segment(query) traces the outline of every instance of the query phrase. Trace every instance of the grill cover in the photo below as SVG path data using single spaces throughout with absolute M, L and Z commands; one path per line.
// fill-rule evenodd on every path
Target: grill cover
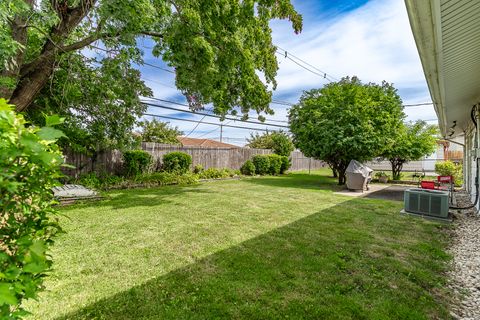
M 368 178 L 373 170 L 367 166 L 355 160 L 351 160 L 346 170 L 346 173 L 357 173 L 361 174 L 364 178 Z

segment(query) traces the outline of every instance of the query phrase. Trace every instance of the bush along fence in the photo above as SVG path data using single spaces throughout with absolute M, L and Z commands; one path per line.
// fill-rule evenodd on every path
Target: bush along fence
M 272 150 L 261 149 L 239 148 L 216 148 L 194 147 L 186 147 L 153 143 L 142 143 L 141 149 L 148 152 L 152 156 L 154 171 L 163 164 L 163 155 L 174 152 L 183 152 L 189 154 L 192 159 L 192 168 L 198 165 L 204 169 L 217 168 L 226 168 L 234 170 L 239 170 L 246 161 L 251 159 L 256 155 L 267 154 L 271 154 Z M 90 156 L 84 154 L 72 152 L 67 150 L 64 153 L 66 163 L 71 164 L 74 168 L 65 169 L 64 173 L 69 176 L 76 177 L 93 172 L 111 174 L 118 174 L 122 173 L 123 165 L 123 153 L 117 150 L 110 150 L 99 153 L 94 159 Z M 301 152 L 295 151 L 290 154 L 291 164 L 290 171 L 307 170 L 314 170 L 326 167 L 324 162 L 305 157 Z

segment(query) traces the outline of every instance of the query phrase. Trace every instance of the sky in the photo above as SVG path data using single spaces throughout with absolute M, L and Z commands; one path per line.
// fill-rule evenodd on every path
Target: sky
M 293 0 L 294 5 L 299 13 L 303 15 L 304 23 L 302 33 L 295 35 L 289 22 L 277 20 L 271 22 L 274 43 L 293 57 L 298 57 L 315 68 L 320 75 L 309 72 L 283 56 L 279 54 L 278 86 L 273 95 L 273 100 L 296 103 L 304 90 L 319 88 L 326 84 L 328 78 L 339 79 L 344 76 L 357 76 L 364 82 L 375 82 L 379 83 L 383 80 L 393 83 L 405 104 L 425 103 L 431 101 L 419 57 L 409 23 L 404 2 L 399 0 Z M 184 103 L 185 99 L 174 87 L 174 74 L 144 64 L 140 69 L 144 80 L 153 91 L 156 98 Z M 220 136 L 220 126 L 165 119 L 161 119 L 177 127 L 190 137 L 209 138 L 218 140 Z M 407 120 L 423 119 L 436 124 L 436 115 L 432 105 L 426 106 L 406 107 Z M 219 123 L 219 119 L 151 107 L 149 113 L 171 117 Z M 249 137 L 251 130 L 223 127 L 222 137 L 224 142 L 240 145 L 245 144 L 245 138 Z M 279 104 L 271 104 L 275 114 L 267 116 L 268 122 L 286 126 L 288 106 Z M 169 69 L 164 62 L 148 53 L 150 44 L 145 39 L 145 62 Z M 223 124 L 278 130 L 278 128 L 226 120 Z M 161 104 L 177 108 L 186 109 L 186 107 L 160 102 Z M 321 76 L 327 72 L 327 79 Z M 252 121 L 257 118 L 252 114 Z

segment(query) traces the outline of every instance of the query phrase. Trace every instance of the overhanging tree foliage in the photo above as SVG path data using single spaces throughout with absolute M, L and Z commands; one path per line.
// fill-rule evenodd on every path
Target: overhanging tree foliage
M 380 154 L 395 142 L 394 135 L 402 123 L 404 116 L 402 102 L 395 88 L 385 81 L 380 85 L 372 83 L 364 84 L 356 77 L 347 77 L 338 82 L 327 84 L 322 88 L 304 92 L 298 104 L 292 107 L 289 114 L 290 127 L 295 145 L 307 156 L 327 162 L 338 174 L 338 181 L 340 185 L 346 183 L 345 172 L 350 160 L 366 161 Z
M 58 114 L 66 119 L 61 128 L 66 135 L 59 143 L 75 151 L 89 154 L 93 156 L 105 149 L 127 149 L 136 142 L 132 134 L 133 129 L 138 119 L 146 110 L 146 106 L 141 103 L 139 96 L 150 96 L 151 92 L 140 79 L 140 72 L 131 67 L 126 51 L 111 57 L 105 57 L 100 65 L 96 58 L 86 58 L 78 53 L 73 53 L 60 57 L 57 68 L 47 85 L 42 90 L 33 104 L 26 111 L 28 120 L 38 125 L 43 125 L 44 114 Z
M 178 127 L 170 127 L 167 123 L 159 121 L 154 119 L 151 121 L 145 121 L 141 123 L 142 128 L 141 135 L 142 141 L 147 142 L 153 142 L 165 144 L 180 144 L 178 136 L 184 135 L 182 131 L 178 130 Z
M 294 9 L 289 0 L 230 1 L 226 0 L 174 0 L 166 1 L 144 0 L 41 0 L 7 0 L 0 3 L 0 95 L 8 99 L 17 106 L 17 111 L 23 111 L 30 107 L 40 91 L 47 86 L 52 75 L 57 70 L 60 59 L 75 52 L 85 53 L 82 49 L 97 46 L 114 56 L 120 53 L 128 55 L 126 61 L 142 64 L 142 52 L 136 48 L 138 37 L 150 37 L 154 42 L 153 55 L 160 57 L 176 70 L 176 87 L 185 94 L 193 109 L 211 101 L 217 114 L 236 113 L 238 109 L 246 115 L 251 108 L 258 112 L 273 113 L 269 106 L 272 91 L 276 86 L 275 78 L 278 66 L 269 23 L 271 19 L 289 19 L 295 32 L 301 32 L 302 18 Z M 106 70 L 99 70 L 108 77 L 114 77 Z M 262 82 L 260 76 L 266 80 L 267 86 Z
M 395 143 L 386 148 L 382 154 L 382 157 L 390 161 L 392 168 L 392 176 L 394 180 L 399 180 L 403 166 L 407 162 L 421 159 L 423 157 L 431 154 L 435 151 L 438 129 L 435 125 L 429 125 L 425 122 L 420 120 L 416 122 L 402 125 L 396 133 L 395 138 Z

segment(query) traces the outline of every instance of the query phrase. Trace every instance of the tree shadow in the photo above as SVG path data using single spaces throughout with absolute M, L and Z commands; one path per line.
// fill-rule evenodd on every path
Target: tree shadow
M 201 184 L 183 186 L 179 185 L 163 186 L 158 186 L 147 188 L 125 189 L 111 190 L 105 194 L 105 198 L 97 201 L 86 201 L 77 203 L 63 208 L 62 211 L 67 212 L 71 210 L 93 207 L 97 208 L 102 207 L 109 207 L 113 209 L 123 209 L 141 206 L 155 206 L 173 202 L 169 199 L 173 196 L 179 196 L 183 194 L 202 193 L 208 194 L 212 192 L 204 188 L 203 189 Z
M 81 309 L 61 317 L 56 320 L 77 319 L 273 319 L 284 318 L 307 319 L 411 319 L 448 318 L 448 313 L 437 295 L 445 281 L 442 275 L 447 257 L 443 252 L 438 229 L 441 225 L 400 215 L 398 204 L 386 201 L 363 199 L 353 199 L 329 208 L 201 259 L 192 264 L 153 279 L 127 290 L 98 301 Z
M 254 184 L 261 185 L 276 187 L 289 188 L 296 188 L 307 189 L 324 190 L 339 191 L 345 189 L 345 186 L 338 186 L 336 178 L 328 177 L 324 175 L 303 173 L 290 173 L 285 175 L 275 176 L 267 176 L 259 178 L 252 178 L 244 179 L 244 181 Z

